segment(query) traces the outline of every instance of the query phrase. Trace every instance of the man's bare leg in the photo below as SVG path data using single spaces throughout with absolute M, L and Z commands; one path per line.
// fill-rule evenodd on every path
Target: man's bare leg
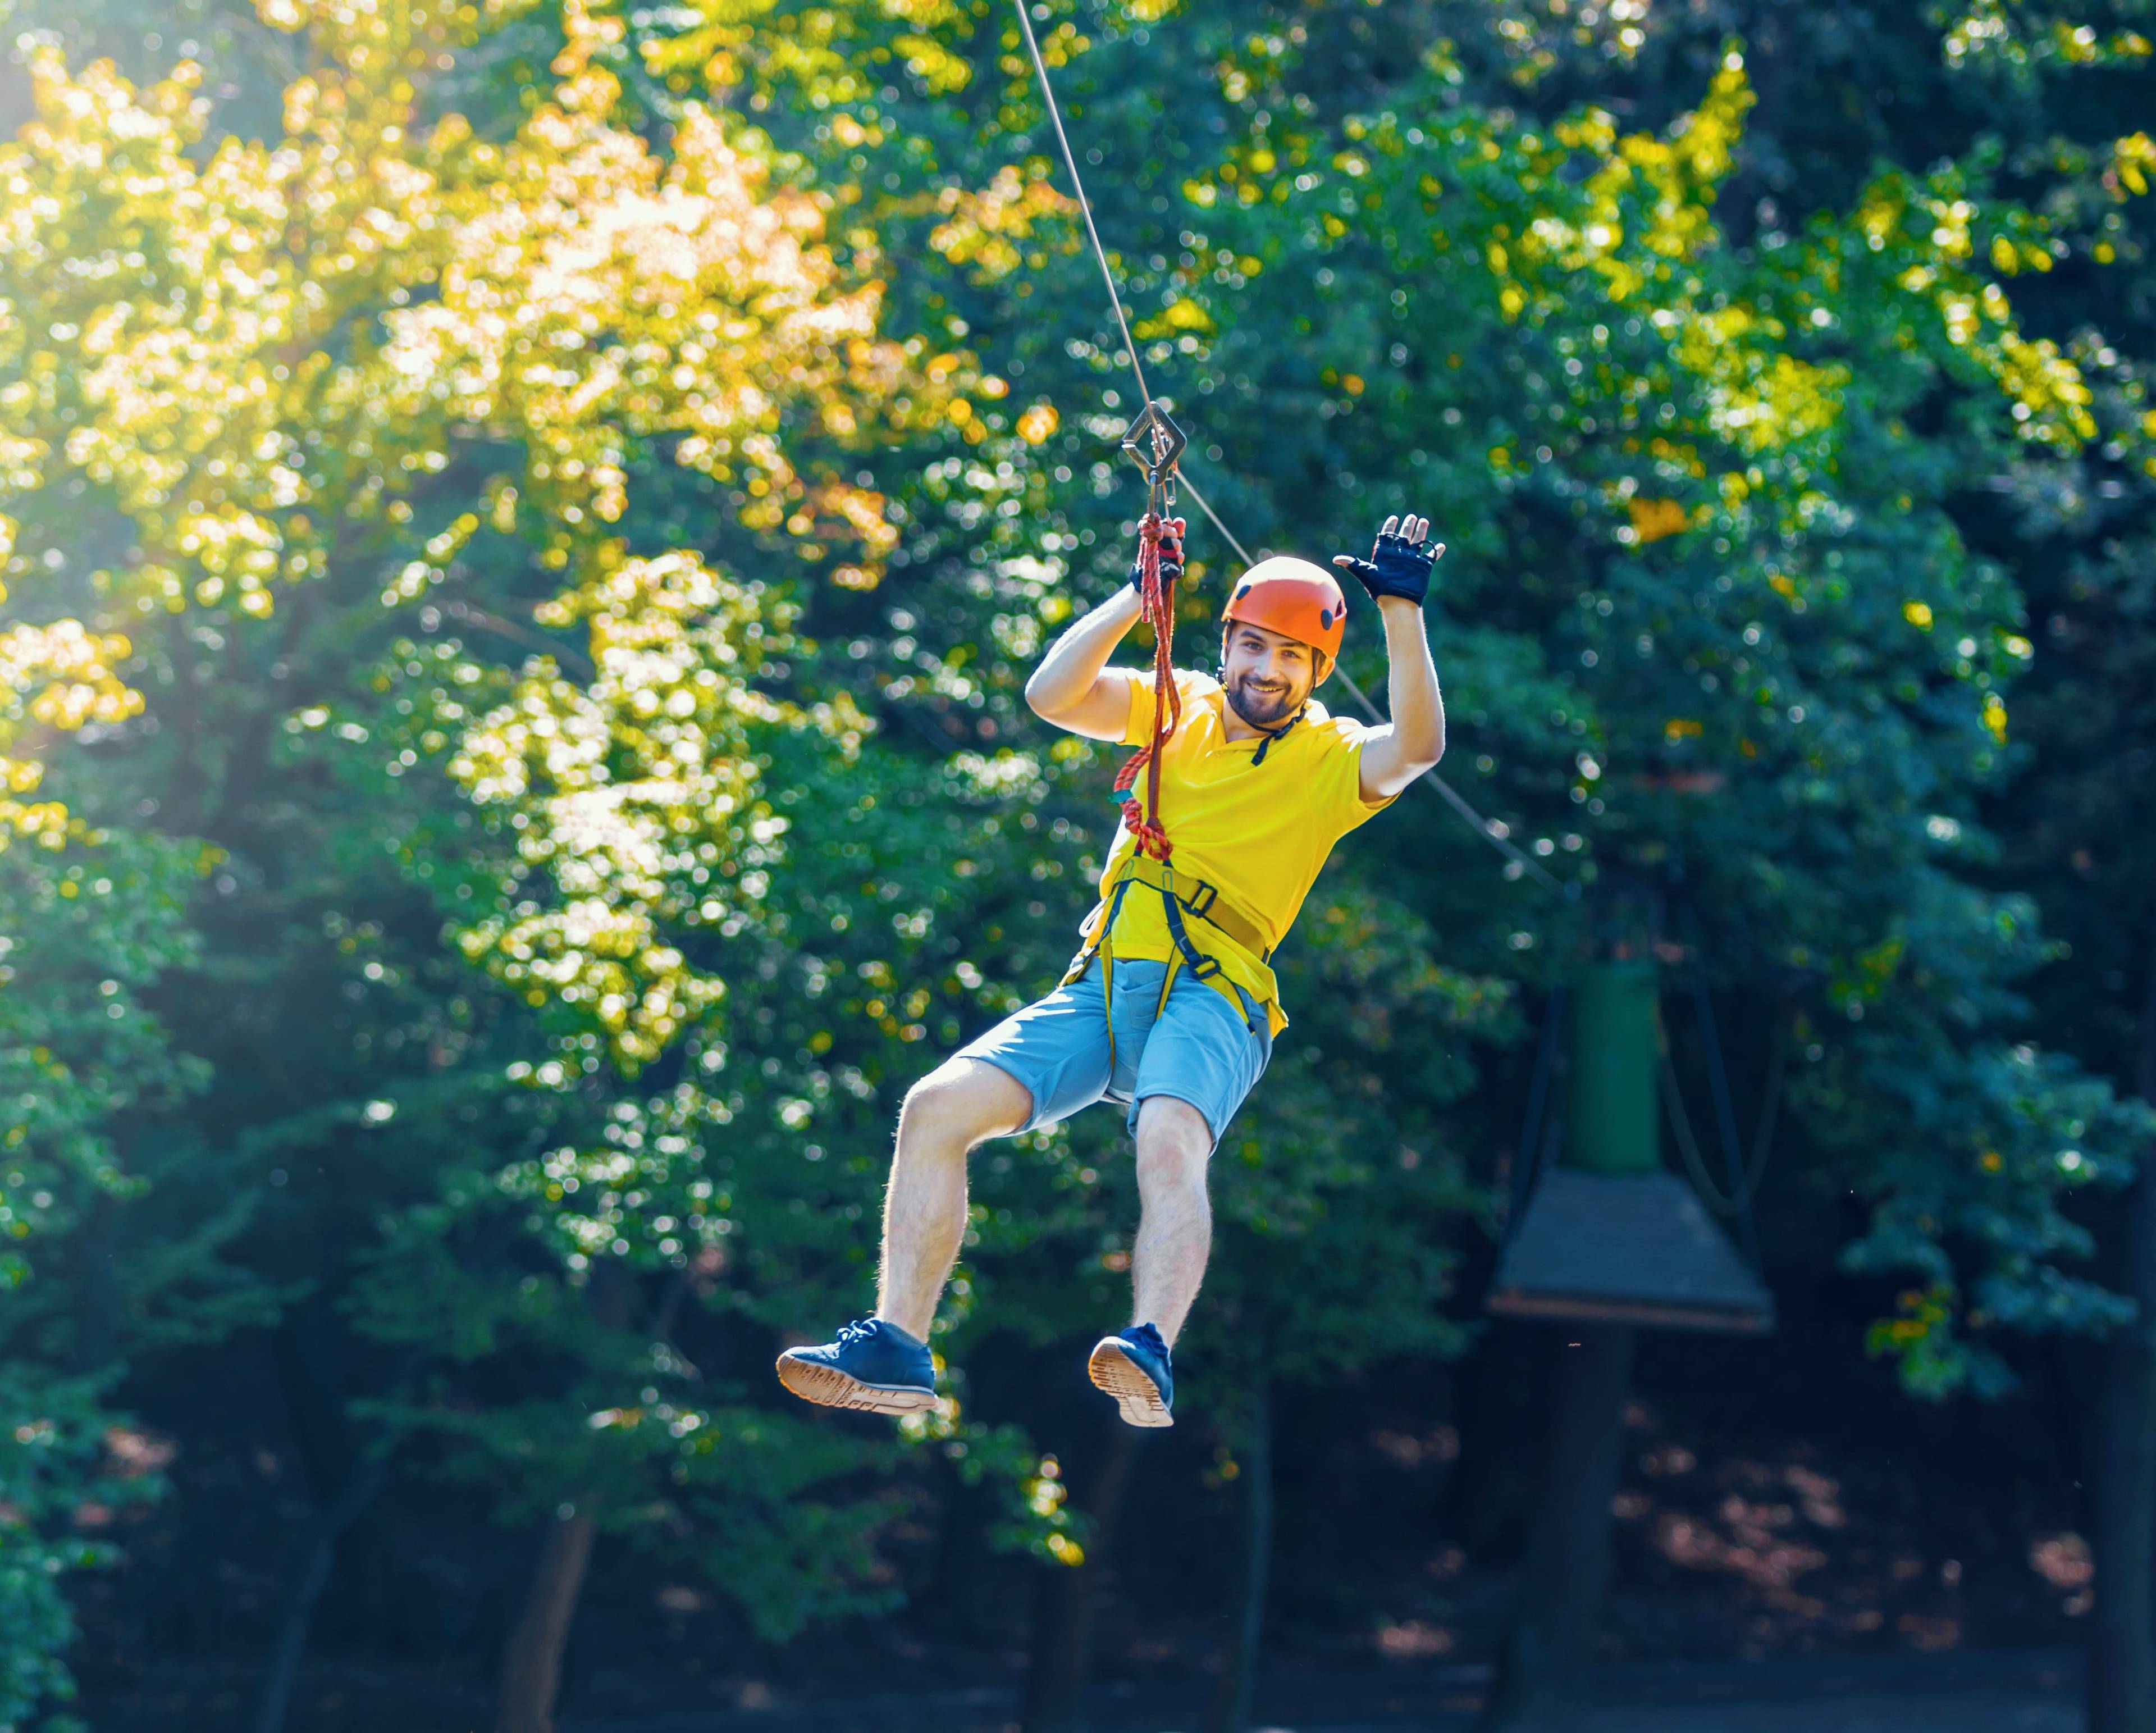
M 1156 1095 L 1141 1103 L 1137 1125 L 1137 1168 L 1142 1215 L 1132 1256 L 1134 1316 L 1132 1329 L 1097 1342 L 1087 1362 L 1091 1381 L 1115 1399 L 1125 1422 L 1144 1428 L 1172 1426 L 1173 1380 L 1166 1349 L 1178 1337 L 1200 1286 L 1210 1250 L 1211 1225 L 1205 1172 L 1214 1139 L 1202 1113 L 1180 1099 Z
M 943 1288 L 961 1248 L 968 1221 L 967 1158 L 978 1143 L 1015 1132 L 1032 1113 L 1031 1093 L 1010 1074 L 983 1061 L 954 1057 L 913 1086 L 902 1104 L 886 1197 L 876 1316 L 926 1342 Z
M 1141 1103 L 1137 1131 L 1137 1171 L 1142 1215 L 1132 1255 L 1134 1324 L 1151 1323 L 1170 1346 L 1178 1335 L 1201 1285 L 1210 1251 L 1211 1224 L 1206 1171 L 1214 1139 L 1202 1113 L 1183 1099 L 1152 1095 Z

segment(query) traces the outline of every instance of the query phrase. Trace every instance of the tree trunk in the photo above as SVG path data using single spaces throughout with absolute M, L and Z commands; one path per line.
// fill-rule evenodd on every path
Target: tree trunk
M 1531 1531 L 1518 1603 L 1502 1643 L 1490 1698 L 1479 1725 L 1482 1733 L 1526 1733 L 1563 1727 L 1585 1709 L 1600 1605 L 1609 1573 L 1611 1507 L 1618 1482 L 1633 1345 L 1631 1328 L 1602 1324 L 1568 1326 L 1557 1372 L 1548 1465 L 1540 1505 Z
M 1045 1568 L 1039 1575 L 1033 1642 L 1021 1714 L 1023 1733 L 1077 1733 L 1083 1725 L 1082 1699 L 1090 1673 L 1097 1597 L 1105 1561 L 1129 1487 L 1143 1434 L 1116 1419 L 1103 1452 L 1085 1506 L 1091 1529 L 1085 1561 L 1078 1566 Z
M 1014 1578 L 1030 1583 L 1031 1570 L 1010 1570 L 1009 1560 L 992 1547 L 992 1532 L 1000 1489 L 986 1483 L 970 1485 L 954 1472 L 950 1473 L 948 1499 L 941 1519 L 935 1563 L 916 1603 L 925 1611 L 932 1609 L 939 1626 L 955 1639 L 973 1647 L 1004 1647 L 1015 1633 L 1009 1610 Z
M 350 1413 L 346 1376 L 353 1345 L 332 1307 L 317 1293 L 292 1304 L 270 1334 L 269 1345 L 295 1450 L 318 1510 L 331 1509 L 367 1474 L 365 1443 Z M 367 1520 L 363 1510 L 341 1527 L 335 1540 L 331 1576 L 322 1588 L 323 1614 L 341 1623 L 353 1623 L 380 1638 L 391 1635 L 409 1609 L 398 1591 L 398 1563 L 378 1526 Z
M 2127 1194 L 2127 1289 L 2139 1306 L 2137 1317 L 2109 1345 L 2107 1386 L 2101 1406 L 2094 1504 L 2095 1607 L 2092 1634 L 2087 1720 L 2088 1733 L 2156 1733 L 2156 1146 L 2144 1152 L 2142 1174 Z M 2141 1021 L 2137 1086 L 2143 1098 L 2156 1103 L 2156 956 L 2152 956 L 2148 990 Z
M 1235 1622 L 1224 1656 L 1207 1733 L 1244 1733 L 1250 1720 L 1272 1557 L 1275 1513 L 1272 1406 L 1269 1383 L 1261 1370 L 1251 1390 L 1251 1425 L 1242 1463 L 1244 1535 L 1238 1597 L 1230 1613 Z
M 283 1733 L 290 1694 L 305 1650 L 315 1608 L 331 1574 L 339 1537 L 378 1492 L 386 1477 L 386 1465 L 377 1463 L 366 1468 L 319 1517 L 309 1541 L 301 1571 L 290 1592 L 257 1717 L 256 1733 Z
M 588 1504 L 579 1502 L 551 1520 L 518 1621 L 506 1647 L 501 1680 L 496 1733 L 554 1733 L 554 1712 L 562 1660 L 595 1535 L 595 1519 Z
M 1495 1566 L 1522 1555 L 1532 1527 L 1542 1479 L 1542 1458 L 1548 1446 L 1547 1391 L 1555 1351 L 1548 1326 L 1517 1319 L 1493 1317 L 1474 1356 L 1464 1367 L 1459 1405 L 1460 1452 L 1448 1494 L 1448 1519 L 1460 1545 L 1477 1563 Z

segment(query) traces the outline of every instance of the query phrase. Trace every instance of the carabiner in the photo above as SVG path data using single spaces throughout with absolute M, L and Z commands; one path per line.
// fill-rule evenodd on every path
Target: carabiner
M 1188 443 L 1187 438 L 1158 402 L 1149 399 L 1121 437 L 1121 446 L 1147 474 L 1148 489 L 1147 510 L 1164 517 L 1175 501 L 1177 464 Z

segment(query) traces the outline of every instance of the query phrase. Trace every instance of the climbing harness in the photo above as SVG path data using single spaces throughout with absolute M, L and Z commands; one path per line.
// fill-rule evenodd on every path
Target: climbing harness
M 1262 926 L 1215 886 L 1192 874 L 1180 872 L 1141 851 L 1127 858 L 1106 887 L 1102 897 L 1081 927 L 1081 947 L 1059 985 L 1068 985 L 1080 978 L 1096 956 L 1101 961 L 1102 991 L 1107 1023 L 1110 1074 L 1113 1075 L 1115 1046 L 1112 988 L 1115 959 L 1111 933 L 1125 898 L 1133 883 L 1144 886 L 1161 894 L 1167 927 L 1176 949 L 1164 973 L 1155 1009 L 1156 1018 L 1164 1010 L 1179 969 L 1187 969 L 1194 980 L 1209 983 L 1222 974 L 1223 964 L 1194 942 L 1185 918 L 1204 923 L 1227 937 L 1262 965 L 1269 965 L 1272 952 Z

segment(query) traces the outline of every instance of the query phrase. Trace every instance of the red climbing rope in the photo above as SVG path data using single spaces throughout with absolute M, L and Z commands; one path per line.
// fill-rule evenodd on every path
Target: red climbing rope
M 1182 707 L 1171 664 L 1175 582 L 1182 569 L 1182 539 L 1186 526 L 1182 517 L 1163 520 L 1158 512 L 1149 510 L 1141 522 L 1138 565 L 1142 616 L 1154 631 L 1154 714 L 1150 740 L 1122 767 L 1114 784 L 1124 819 L 1141 851 L 1166 864 L 1171 857 L 1172 846 L 1160 817 L 1160 754 L 1163 743 L 1179 723 Z M 1132 790 L 1141 769 L 1147 775 L 1146 801 L 1142 810 Z

